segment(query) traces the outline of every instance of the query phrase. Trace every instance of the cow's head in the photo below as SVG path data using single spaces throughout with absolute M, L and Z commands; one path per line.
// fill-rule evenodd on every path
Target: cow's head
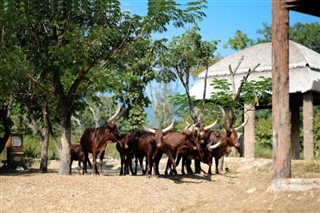
M 230 125 L 227 124 L 225 111 L 224 111 L 222 107 L 220 107 L 221 110 L 223 114 L 223 125 L 226 131 L 226 135 L 227 143 L 229 146 L 233 146 L 237 148 L 240 148 L 240 144 L 238 140 L 238 131 L 246 125 L 248 121 L 248 117 L 247 115 L 243 123 L 239 126 L 235 128 L 231 128 Z
M 143 130 L 150 133 L 153 133 L 154 135 L 157 148 L 161 148 L 163 145 L 163 138 L 164 134 L 165 134 L 171 130 L 172 130 L 174 123 L 174 121 L 172 121 L 172 123 L 167 127 L 163 129 L 155 129 L 147 127 L 144 125 L 142 125 Z
M 201 144 L 205 144 L 206 142 L 207 137 L 210 130 L 212 128 L 218 123 L 218 117 L 213 123 L 204 127 L 198 127 L 195 125 L 193 125 L 193 129 L 197 142 Z M 188 124 L 190 123 L 186 122 L 187 125 L 190 125 Z

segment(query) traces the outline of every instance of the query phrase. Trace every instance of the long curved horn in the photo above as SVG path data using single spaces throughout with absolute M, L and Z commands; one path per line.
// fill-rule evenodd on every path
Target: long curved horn
M 218 148 L 220 145 L 222 140 L 219 141 L 219 142 L 215 144 L 208 147 L 208 150 L 211 151 L 214 149 Z
M 236 131 L 237 131 L 242 128 L 247 124 L 249 118 L 250 117 L 246 116 L 245 121 L 239 126 L 233 129 Z
M 164 134 L 165 133 L 169 131 L 173 128 L 174 123 L 174 119 L 171 124 L 169 126 L 162 130 Z
M 155 134 L 156 130 L 145 126 L 142 124 L 142 127 L 144 131 L 149 132 Z
M 119 119 L 121 114 L 122 114 L 124 110 L 123 109 L 123 105 L 119 106 L 118 107 L 118 108 L 114 115 L 110 117 L 107 121 L 108 124 L 113 124 L 115 121 Z
M 228 131 L 232 131 L 231 130 L 227 124 L 226 119 L 226 114 L 224 110 L 221 106 L 218 105 L 218 106 L 222 112 L 223 118 L 222 116 L 223 120 L 223 124 L 224 128 Z
M 189 124 L 189 125 L 185 127 L 184 132 L 185 134 L 190 135 L 192 133 L 194 126 L 194 124 Z
M 192 124 L 194 126 L 192 128 L 196 130 L 200 129 L 199 128 L 198 126 L 197 128 L 195 124 Z M 189 125 L 192 125 L 187 121 L 184 122 L 188 125 L 186 126 L 188 126 L 192 127 Z
M 206 131 L 210 129 L 217 124 L 218 120 L 218 116 L 216 120 L 216 121 L 212 123 L 212 124 L 205 127 L 204 128 L 205 132 Z

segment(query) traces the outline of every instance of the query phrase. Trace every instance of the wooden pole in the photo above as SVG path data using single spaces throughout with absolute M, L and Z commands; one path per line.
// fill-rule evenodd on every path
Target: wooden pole
M 313 109 L 313 96 L 312 92 L 308 92 L 303 94 L 303 121 L 304 141 L 304 159 L 308 160 L 312 160 L 314 157 L 314 140 L 313 133 L 314 135 L 313 126 L 313 118 L 314 114 Z
M 289 42 L 288 38 L 289 34 L 289 13 L 285 6 L 287 1 L 283 0 L 272 0 L 272 92 L 272 100 L 273 132 L 273 179 L 287 178 L 291 178 L 290 139 L 290 121 L 289 98 Z
M 243 156 L 246 158 L 254 158 L 255 156 L 255 106 L 250 104 L 245 104 L 244 108 L 246 112 L 245 114 L 249 117 L 248 123 L 245 125 L 244 130 L 244 145 Z

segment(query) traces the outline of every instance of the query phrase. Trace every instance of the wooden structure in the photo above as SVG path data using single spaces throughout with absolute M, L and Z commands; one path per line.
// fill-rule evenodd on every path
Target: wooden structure
M 272 109 L 273 123 L 273 179 L 291 178 L 291 163 L 290 148 L 291 144 L 290 135 L 291 130 L 290 125 L 289 86 L 289 10 L 300 12 L 320 17 L 320 1 L 314 0 L 272 0 L 272 78 L 272 91 L 273 89 L 272 99 L 273 111 Z M 307 107 L 305 108 L 310 108 L 311 97 L 307 97 L 303 104 Z M 312 129 L 307 133 L 313 135 Z M 310 122 L 306 121 L 307 126 L 310 126 Z
M 304 124 L 304 132 L 312 132 L 313 108 L 313 104 L 320 105 L 320 54 L 312 50 L 293 41 L 289 41 L 289 48 L 290 52 L 289 63 L 289 89 L 291 116 L 291 124 L 292 148 L 290 153 L 294 159 L 300 159 L 301 146 L 300 145 L 300 117 L 299 109 L 303 106 L 304 115 L 303 119 L 305 123 L 310 123 L 312 126 Z M 240 59 L 243 58 L 239 67 L 234 77 L 235 85 L 237 90 L 247 72 L 258 64 L 261 64 L 254 72 L 250 74 L 248 81 L 260 81 L 259 77 L 272 78 L 272 42 L 268 43 L 261 43 L 239 51 L 223 59 L 209 67 L 206 92 L 206 98 L 209 99 L 214 89 L 210 84 L 214 78 L 227 80 L 231 83 L 230 73 L 228 69 L 229 64 L 233 68 L 238 64 Z M 256 106 L 245 106 L 249 111 L 245 110 L 250 119 L 244 129 L 244 143 L 243 156 L 247 158 L 253 158 L 255 151 L 255 109 L 258 110 L 262 108 L 271 108 L 271 103 L 260 103 Z M 190 90 L 190 94 L 195 96 L 198 99 L 202 99 L 204 86 L 205 71 L 198 76 L 198 80 Z M 311 151 L 303 153 L 305 158 L 313 158 L 313 133 L 308 134 L 304 134 L 304 148 L 309 146 Z

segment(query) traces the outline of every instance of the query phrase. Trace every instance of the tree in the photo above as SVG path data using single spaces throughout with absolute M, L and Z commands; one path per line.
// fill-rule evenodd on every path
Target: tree
M 320 24 L 316 22 L 314 23 L 309 23 L 303 24 L 299 22 L 298 22 L 289 28 L 289 39 L 307 47 L 319 53 L 320 53 L 320 48 L 318 44 L 319 44 L 320 40 Z M 257 33 L 262 35 L 263 37 L 262 38 L 258 38 L 256 42 L 254 43 L 260 43 L 271 42 L 271 26 L 269 25 L 265 22 L 263 22 L 263 28 L 256 31 Z
M 160 69 L 164 71 L 171 72 L 175 74 L 174 78 L 177 78 L 182 84 L 185 90 L 186 99 L 189 112 L 194 123 L 198 123 L 198 119 L 199 115 L 194 111 L 194 104 L 190 95 L 189 90 L 189 83 L 191 74 L 193 69 L 199 65 L 203 65 L 208 69 L 209 60 L 213 57 L 213 53 L 216 48 L 217 41 L 207 42 L 201 40 L 201 36 L 198 32 L 198 27 L 196 26 L 191 29 L 186 30 L 186 31 L 183 35 L 174 37 L 168 45 L 168 51 L 164 55 Z
M 54 95 L 59 117 L 61 129 L 61 148 L 60 152 L 61 164 L 59 172 L 61 176 L 69 174 L 71 131 L 71 116 L 78 108 L 84 106 L 83 101 L 85 97 L 93 96 L 97 91 L 108 92 L 114 95 L 114 100 L 124 103 L 128 102 L 128 118 L 134 121 L 141 121 L 141 111 L 146 101 L 138 101 L 144 99 L 143 95 L 137 94 L 145 84 L 154 78 L 154 72 L 150 69 L 154 47 L 151 43 L 151 33 L 167 31 L 166 26 L 171 22 L 178 27 L 183 27 L 185 23 L 193 23 L 199 20 L 204 15 L 201 11 L 207 1 L 201 0 L 188 2 L 186 8 L 174 1 L 163 1 L 148 0 L 148 15 L 143 17 L 125 12 L 121 10 L 119 1 L 113 0 L 75 1 L 50 0 L 40 1 L 22 1 L 16 2 L 9 0 L 1 2 L 1 20 L 7 20 L 1 24 L 2 39 L 6 41 L 5 48 L 12 53 L 20 49 L 22 57 L 27 63 L 26 69 L 19 69 L 20 73 L 26 76 L 32 81 L 46 89 L 47 93 Z M 134 91 L 135 96 L 125 97 L 123 92 L 135 87 L 139 89 Z
M 229 46 L 232 47 L 230 48 L 237 51 L 240 50 L 245 49 L 247 47 L 252 45 L 253 41 L 253 40 L 248 38 L 246 34 L 239 30 L 237 30 L 233 38 L 229 38 L 228 41 L 223 47 L 226 48 Z

